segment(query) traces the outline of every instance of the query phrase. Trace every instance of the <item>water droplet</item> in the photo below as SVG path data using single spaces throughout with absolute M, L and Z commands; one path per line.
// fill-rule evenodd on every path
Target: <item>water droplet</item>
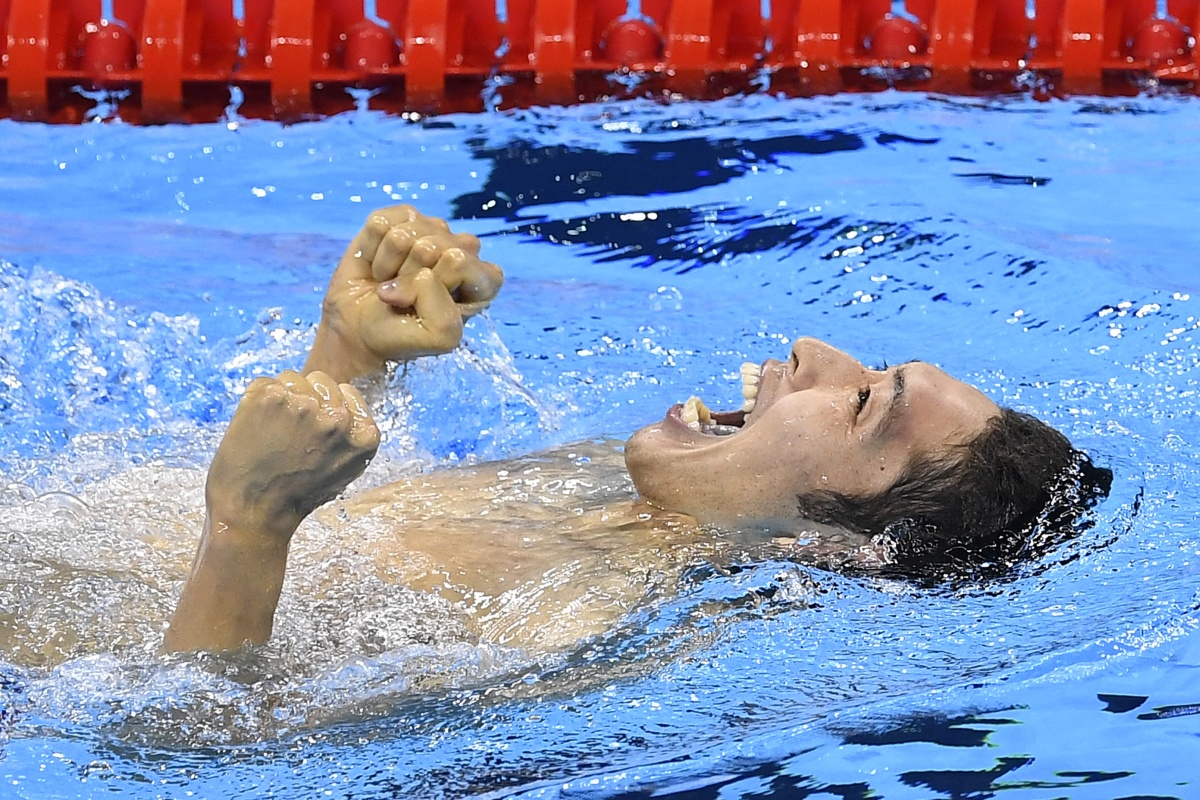
M 682 310 L 683 295 L 677 288 L 670 286 L 661 286 L 654 293 L 649 296 L 651 309 L 656 312 L 667 310 L 677 311 Z

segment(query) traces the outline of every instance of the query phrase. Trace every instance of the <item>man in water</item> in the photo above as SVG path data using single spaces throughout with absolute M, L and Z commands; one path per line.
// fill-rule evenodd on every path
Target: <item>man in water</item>
M 829 532 L 822 552 L 843 550 L 886 571 L 932 574 L 951 562 L 983 568 L 1029 547 L 1029 531 L 1055 514 L 1074 518 L 1081 505 L 1061 502 L 1061 490 L 1093 467 L 1062 435 L 1032 417 L 999 407 L 981 392 L 922 361 L 874 371 L 819 340 L 798 339 L 787 360 L 742 366 L 744 407 L 736 412 L 712 413 L 697 397 L 670 409 L 662 421 L 637 431 L 624 447 L 625 462 L 642 504 L 584 510 L 534 521 L 525 535 L 456 537 L 439 525 L 440 513 L 420 515 L 415 508 L 455 507 L 501 529 L 502 496 L 486 470 L 383 487 L 340 509 L 349 516 L 375 513 L 394 523 L 394 536 L 330 545 L 369 549 L 381 572 L 408 585 L 478 604 L 480 630 L 501 640 L 557 646 L 601 630 L 628 606 L 625 573 L 647 564 L 620 562 L 627 532 L 654 544 L 651 557 L 670 561 L 684 540 L 692 548 L 714 528 L 782 532 Z M 251 382 L 210 465 L 206 487 L 206 520 L 199 547 L 165 638 L 165 650 L 227 650 L 269 639 L 293 536 L 301 522 L 363 472 L 379 444 L 379 431 L 352 380 L 381 371 L 387 363 L 451 351 L 460 341 L 464 319 L 488 306 L 502 285 L 501 269 L 479 258 L 479 241 L 405 205 L 375 211 L 350 245 L 332 276 L 315 341 L 303 370 Z M 612 584 L 530 583 L 526 576 L 553 574 L 556 562 L 577 560 L 578 550 L 562 550 L 556 537 L 601 551 Z M 500 601 L 522 586 L 534 586 L 520 602 Z M 496 610 L 505 605 L 525 609 L 513 619 Z

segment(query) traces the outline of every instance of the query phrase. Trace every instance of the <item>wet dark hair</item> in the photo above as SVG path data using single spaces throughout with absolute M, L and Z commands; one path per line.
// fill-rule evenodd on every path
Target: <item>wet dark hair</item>
M 987 577 L 1009 573 L 1016 565 L 1035 559 L 1081 531 L 1080 517 L 1111 489 L 1112 471 L 1097 467 L 1061 433 L 1031 415 L 1005 408 L 988 422 L 983 431 L 945 457 L 916 459 L 890 489 L 871 497 L 849 497 L 830 492 L 798 497 L 799 510 L 806 519 L 836 524 L 873 537 L 890 553 L 889 564 L 880 572 L 922 580 Z

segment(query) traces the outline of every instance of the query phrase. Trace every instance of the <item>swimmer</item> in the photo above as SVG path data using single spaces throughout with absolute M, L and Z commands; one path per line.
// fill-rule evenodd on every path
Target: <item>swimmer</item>
M 1036 552 L 1029 532 L 1062 516 L 1072 520 L 1098 491 L 1077 488 L 1089 474 L 1104 492 L 1107 478 L 1059 433 L 1028 415 L 999 407 L 983 393 L 923 361 L 873 370 L 819 340 L 798 338 L 785 358 L 743 367 L 744 408 L 713 413 L 697 398 L 669 409 L 662 420 L 636 432 L 624 447 L 624 462 L 639 501 L 570 509 L 500 490 L 514 479 L 500 466 L 482 466 L 405 481 L 340 501 L 337 515 L 319 509 L 364 471 L 381 439 L 364 398 L 350 382 L 380 372 L 389 363 L 449 352 L 461 339 L 464 320 L 489 305 L 504 281 L 500 268 L 479 258 L 480 241 L 406 205 L 376 210 L 348 247 L 332 276 L 312 350 L 302 369 L 251 382 L 210 465 L 206 487 L 206 518 L 197 551 L 164 639 L 165 651 L 230 650 L 269 639 L 294 535 L 304 518 L 321 513 L 334 537 L 323 546 L 368 552 L 381 577 L 467 605 L 478 635 L 521 646 L 562 647 L 605 629 L 630 608 L 655 573 L 667 582 L 686 561 L 724 546 L 714 530 L 740 530 L 818 553 L 820 562 L 887 574 L 942 575 L 954 564 L 982 573 L 1004 559 Z M 355 521 L 369 517 L 391 528 L 389 536 L 356 537 Z M 588 469 L 607 469 L 601 458 L 577 468 L 575 479 L 586 482 Z M 582 582 L 572 570 L 590 559 L 595 567 Z

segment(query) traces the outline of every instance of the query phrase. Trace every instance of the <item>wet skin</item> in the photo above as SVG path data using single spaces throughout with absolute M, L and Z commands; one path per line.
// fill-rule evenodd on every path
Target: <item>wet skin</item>
M 797 498 L 816 492 L 833 492 L 852 497 L 872 496 L 895 484 L 912 460 L 925 456 L 953 456 L 953 450 L 975 437 L 1000 408 L 977 389 L 924 362 L 912 362 L 882 370 L 869 369 L 845 353 L 813 338 L 800 338 L 793 344 L 789 361 L 767 360 L 760 368 L 757 400 L 749 414 L 716 415 L 737 430 L 724 436 L 690 428 L 682 419 L 682 406 L 674 406 L 660 422 L 637 431 L 626 445 L 626 464 L 640 494 L 655 505 L 692 516 L 705 523 L 727 525 L 786 523 L 797 518 Z
M 385 363 L 451 351 L 458 344 L 464 319 L 488 305 L 504 281 L 499 267 L 479 259 L 479 241 L 405 205 L 372 212 L 333 273 L 313 348 L 302 372 L 255 380 L 245 395 L 208 471 L 205 531 L 163 644 L 166 650 L 222 650 L 269 638 L 293 534 L 318 503 L 336 495 L 364 470 L 377 447 L 379 432 L 350 380 L 378 371 Z M 748 367 L 747 411 L 716 415 L 719 429 L 684 420 L 698 405 L 674 406 L 661 422 L 638 431 L 624 448 L 627 468 L 645 503 L 590 511 L 579 540 L 598 553 L 620 547 L 625 568 L 606 555 L 597 562 L 597 571 L 643 572 L 660 545 L 677 541 L 689 554 L 704 543 L 700 523 L 743 529 L 780 527 L 791 534 L 817 529 L 800 518 L 796 498 L 820 489 L 858 497 L 888 488 L 919 455 L 946 455 L 975 436 L 1000 409 L 979 391 L 920 361 L 881 371 L 868 369 L 848 355 L 812 338 L 794 343 L 789 360 Z M 421 506 L 438 509 L 427 528 L 415 523 L 411 509 L 394 516 L 396 531 L 380 544 L 374 561 L 382 572 L 423 552 L 427 575 L 450 577 L 459 598 L 483 592 L 499 602 L 514 584 L 529 585 L 532 597 L 547 597 L 541 581 L 558 559 L 571 564 L 585 555 L 562 547 L 561 524 L 539 519 L 522 548 L 466 546 L 441 524 L 442 508 L 464 517 L 486 517 L 499 470 L 481 468 L 479 476 L 447 476 L 459 488 L 394 484 L 344 505 L 352 519 L 404 508 L 411 495 L 431 491 Z M 520 619 L 503 624 L 508 639 L 565 645 L 609 624 L 640 595 L 622 580 L 602 592 L 600 576 L 592 588 L 585 581 L 568 581 L 560 598 L 526 607 Z M 355 546 L 336 532 L 327 547 Z M 547 639 L 536 632 L 548 620 L 557 626 Z M 415 573 L 403 580 L 419 589 L 428 582 Z M 619 531 L 639 535 L 622 546 Z M 593 587 L 604 597 L 586 600 Z

